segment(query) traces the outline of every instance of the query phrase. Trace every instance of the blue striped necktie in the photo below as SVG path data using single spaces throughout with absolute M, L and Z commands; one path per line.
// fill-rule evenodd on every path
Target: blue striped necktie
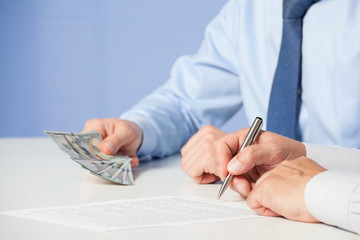
M 308 9 L 316 0 L 283 0 L 283 26 L 282 39 L 278 63 L 272 87 L 268 111 L 267 122 L 267 130 L 301 141 L 301 137 L 298 126 L 298 119 L 301 102 L 301 95 L 302 91 L 301 86 L 301 67 L 302 29 L 303 17 Z

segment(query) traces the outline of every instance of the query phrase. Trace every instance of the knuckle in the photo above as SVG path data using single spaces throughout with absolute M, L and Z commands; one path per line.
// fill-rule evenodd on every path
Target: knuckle
M 217 139 L 217 137 L 215 133 L 213 132 L 209 132 L 207 135 L 207 139 L 211 141 L 212 142 L 216 141 Z
M 93 119 L 87 120 L 85 123 L 85 129 L 89 129 L 101 124 L 101 119 L 95 118 Z
M 277 144 L 273 144 L 272 148 L 272 152 L 273 158 L 279 160 L 283 160 L 283 152 L 281 146 L 280 146 Z
M 310 161 L 307 157 L 303 156 L 301 156 L 300 158 L 299 156 L 299 161 L 306 161 L 306 162 Z
M 213 133 L 208 133 L 203 137 L 202 142 L 204 145 L 211 146 L 215 143 L 217 139 L 215 134 Z
M 185 146 L 183 146 L 180 151 L 180 152 L 182 156 L 185 155 Z
M 102 119 L 98 118 L 95 118 L 91 120 L 95 123 L 99 123 L 102 122 Z
M 205 132 L 212 132 L 214 130 L 214 126 L 210 125 L 206 125 L 200 129 L 200 131 Z
M 255 198 L 257 197 L 256 193 L 251 193 L 253 194 L 248 195 L 246 199 L 246 202 L 248 206 L 252 209 L 254 209 L 255 205 Z
M 271 147 L 271 153 L 270 158 L 275 161 L 281 161 L 286 160 L 286 156 L 285 158 L 284 153 L 282 147 L 277 144 L 272 144 Z
M 187 155 L 191 148 L 188 144 L 186 144 L 181 148 L 180 152 L 183 158 L 184 157 Z
M 186 155 L 189 150 L 190 146 L 191 145 L 189 141 L 186 143 L 184 144 L 186 145 L 183 145 L 180 151 L 182 155 Z
M 202 178 L 200 177 L 192 177 L 193 181 L 198 184 L 202 183 Z
M 117 122 L 114 127 L 116 130 L 115 132 L 120 135 L 124 137 L 122 138 L 129 139 L 133 139 L 134 135 L 134 132 L 131 126 L 125 122 L 120 121 L 122 122 Z
M 91 126 L 94 121 L 94 119 L 89 119 L 91 120 L 87 120 L 85 123 L 85 127 L 87 127 Z
M 201 176 L 200 178 L 196 175 L 194 171 L 185 164 L 183 165 L 182 163 L 182 170 L 192 179 L 197 183 L 200 183 L 201 180 Z
M 202 149 L 211 148 L 213 143 L 213 142 L 210 137 L 206 137 L 202 140 L 201 147 Z
M 120 122 L 115 125 L 118 126 L 119 130 L 120 130 L 127 133 L 127 131 L 128 133 L 131 129 L 130 125 L 125 123 L 126 122 Z
M 206 159 L 207 162 L 212 161 L 214 159 L 214 155 L 213 151 L 203 151 L 202 154 L 201 154 L 204 159 Z
M 187 159 L 183 157 L 182 159 L 181 157 L 181 168 L 184 172 L 188 173 L 188 168 L 189 170 L 188 163 Z
M 217 174 L 216 175 L 222 179 L 225 179 L 227 175 L 228 172 L 226 167 L 225 167 L 221 165 L 219 165 Z
M 245 159 L 252 160 L 254 159 L 256 155 L 256 151 L 255 150 L 252 146 L 247 146 L 249 147 L 244 148 L 242 152 L 243 153 L 238 155 L 237 161 L 238 160 L 240 160 L 239 157 L 240 157 L 239 155 L 240 155 Z
M 186 171 L 186 169 L 185 164 L 182 158 L 181 163 L 181 168 L 185 173 Z

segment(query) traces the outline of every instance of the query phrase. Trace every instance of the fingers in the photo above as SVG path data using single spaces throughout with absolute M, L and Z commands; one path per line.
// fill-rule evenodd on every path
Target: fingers
M 239 175 L 234 175 L 233 179 L 230 185 L 230 188 L 241 195 L 242 197 L 246 199 L 249 193 L 251 192 L 260 176 L 255 167 L 245 174 Z
M 301 143 L 274 133 L 263 131 L 261 131 L 254 145 L 246 146 L 239 154 L 238 152 L 247 134 L 248 129 L 243 129 L 234 133 L 226 135 L 217 142 L 217 146 L 220 150 L 217 151 L 217 157 L 223 161 L 228 162 L 227 169 L 229 173 L 235 176 L 243 175 L 242 176 L 234 179 L 231 188 L 246 198 L 260 177 L 265 173 L 273 169 L 283 161 L 297 158 L 297 157 L 306 155 L 305 146 Z
M 196 133 L 184 146 L 181 150 L 182 158 L 181 160 L 182 164 L 182 168 L 195 182 L 200 183 L 208 183 L 213 182 L 219 180 L 219 177 L 225 177 L 227 172 L 226 167 L 227 162 L 223 163 L 217 161 L 216 156 L 216 149 L 214 143 L 220 138 L 226 134 L 228 134 L 212 126 L 205 126 Z
M 259 180 L 254 188 L 248 195 L 248 196 L 246 200 L 249 207 L 256 212 L 261 215 L 266 216 L 280 216 L 279 214 L 274 211 L 273 211 L 270 198 L 272 194 L 276 194 L 271 183 L 264 181 L 266 179 L 270 172 L 266 172 L 267 175 L 264 174 Z M 260 185 L 262 181 L 263 185 Z
M 228 170 L 231 174 L 235 175 L 239 175 L 247 172 L 251 169 L 257 165 L 263 165 L 261 164 L 271 165 L 275 163 L 273 159 L 282 159 L 281 157 L 273 156 L 277 154 L 275 149 L 271 149 L 271 145 L 261 144 L 263 145 L 258 144 L 254 145 L 251 145 L 245 148 L 239 153 L 234 156 L 228 165 Z
M 188 174 L 196 183 L 210 183 L 216 180 L 214 179 L 216 178 L 211 178 L 208 176 L 206 177 L 205 175 L 209 174 L 214 176 L 215 177 L 213 169 L 212 171 L 212 166 L 208 166 L 214 164 L 214 155 L 212 151 L 206 147 L 202 147 L 199 151 L 194 153 L 193 155 L 186 155 L 182 157 L 181 162 L 181 166 L 184 172 Z
M 85 122 L 84 129 L 82 131 L 83 133 L 92 131 L 96 131 L 100 133 L 103 139 L 107 136 L 107 133 L 105 128 L 105 124 L 103 119 L 98 119 L 99 118 L 95 119 L 91 119 Z
M 134 168 L 138 166 L 139 164 L 139 158 L 137 156 L 133 156 L 131 162 L 131 167 Z
M 268 171 L 272 169 L 285 160 L 291 160 L 297 158 L 301 156 L 306 156 L 306 151 L 305 147 L 302 143 L 285 137 L 274 133 L 262 131 L 259 135 L 257 139 L 256 144 L 246 147 L 239 153 L 235 155 L 233 159 L 229 162 L 228 167 L 228 171 L 232 174 L 236 175 L 245 173 L 255 166 L 260 166 L 259 170 L 264 172 Z
M 199 181 L 200 184 L 212 183 L 220 180 L 220 178 L 214 174 L 207 173 L 203 173 L 200 180 Z
M 232 159 L 229 163 L 227 168 L 230 173 L 234 175 L 239 175 L 248 171 L 255 166 L 254 157 L 255 149 L 251 149 L 253 145 L 247 147 L 243 149 L 241 153 L 238 152 L 246 136 L 248 129 L 243 129 L 231 134 L 229 134 L 219 140 L 217 144 L 217 149 L 223 149 L 218 151 L 218 156 L 216 157 L 227 159 L 229 160 Z
M 196 147 L 196 146 L 203 145 L 203 142 L 213 143 L 214 142 L 226 133 L 210 125 L 207 125 L 202 128 L 188 140 L 188 142 L 182 147 L 181 152 L 182 155 L 191 155 L 199 149 L 197 148 Z
M 106 154 L 110 155 L 117 154 L 122 154 L 130 156 L 135 156 L 132 162 L 132 166 L 137 166 L 139 163 L 138 159 L 136 156 L 137 151 L 141 143 L 142 137 L 142 131 L 140 127 L 136 124 L 132 122 L 115 118 L 108 118 L 104 119 L 91 119 L 86 122 L 84 127 L 83 132 L 93 131 L 93 130 L 97 131 L 102 135 L 103 141 L 99 145 L 99 149 Z
M 116 134 L 114 131 L 116 123 L 116 121 L 113 121 L 109 119 L 93 119 L 86 121 L 84 128 L 82 132 L 96 131 L 99 132 L 104 140 L 100 143 L 99 147 L 101 151 L 105 153 L 110 155 L 114 154 L 119 150 L 120 146 L 120 139 Z
M 304 157 L 293 160 L 288 160 L 284 161 L 272 170 L 267 172 L 261 176 L 248 196 L 247 201 L 248 206 L 261 215 L 270 216 L 275 216 L 280 215 L 292 220 L 307 222 L 316 222 L 317 220 L 311 215 L 306 206 L 304 196 L 305 188 L 307 184 L 312 177 L 325 169 L 320 166 L 315 162 Z
M 122 145 L 122 141 L 121 137 L 117 134 L 112 134 L 107 137 L 101 142 L 99 146 L 101 151 L 105 153 L 105 154 L 112 155 L 117 153 L 121 147 Z
M 251 185 L 249 181 L 243 176 L 234 176 L 230 184 L 230 188 L 234 191 L 238 193 L 239 193 L 242 198 L 246 199 L 251 190 Z

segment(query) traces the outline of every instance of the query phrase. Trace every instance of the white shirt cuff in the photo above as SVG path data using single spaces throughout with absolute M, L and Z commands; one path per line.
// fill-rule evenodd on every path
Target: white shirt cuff
M 316 144 L 304 143 L 306 150 L 306 156 L 312 159 L 318 163 L 322 166 L 328 169 L 332 169 L 354 171 L 360 171 L 360 150 L 353 148 L 347 148 L 336 146 L 328 146 Z
M 328 170 L 317 175 L 310 180 L 307 185 L 305 191 L 305 199 L 306 205 L 309 211 L 315 218 L 324 223 L 340 227 L 348 230 L 353 231 L 349 222 L 349 208 L 352 194 L 356 187 L 358 186 L 360 178 L 358 173 L 338 170 Z

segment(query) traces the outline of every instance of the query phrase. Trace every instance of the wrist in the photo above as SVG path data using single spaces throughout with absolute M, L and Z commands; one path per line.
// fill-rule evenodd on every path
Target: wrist
M 305 157 L 307 156 L 306 147 L 304 143 L 294 140 L 291 139 L 291 143 L 289 149 L 289 155 L 291 159 L 295 159 L 301 157 Z

